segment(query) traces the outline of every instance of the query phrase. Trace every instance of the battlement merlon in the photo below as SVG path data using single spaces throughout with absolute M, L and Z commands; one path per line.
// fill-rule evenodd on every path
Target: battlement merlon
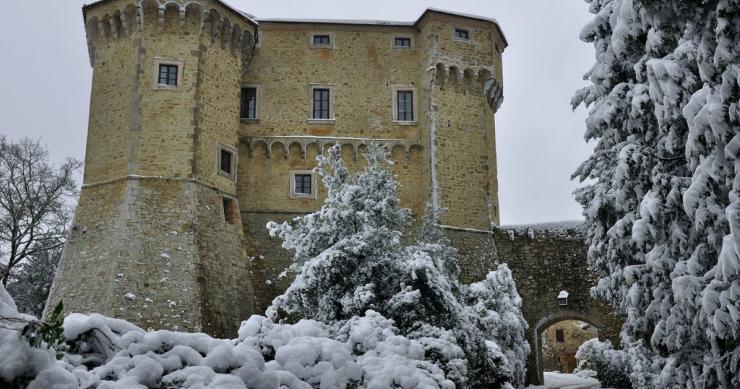
M 86 31 L 90 63 L 94 66 L 96 39 L 117 39 L 123 36 L 130 36 L 136 32 L 143 32 L 147 23 L 155 24 L 157 32 L 162 33 L 168 23 L 177 26 L 179 30 L 191 33 L 197 28 L 198 36 L 209 32 L 212 43 L 219 39 L 223 48 L 229 47 L 234 52 L 240 51 L 243 59 L 243 72 L 245 71 L 254 49 L 258 23 L 252 15 L 239 11 L 220 0 L 165 0 L 102 0 L 82 6 L 83 20 Z M 186 26 L 188 20 L 195 20 L 192 26 Z

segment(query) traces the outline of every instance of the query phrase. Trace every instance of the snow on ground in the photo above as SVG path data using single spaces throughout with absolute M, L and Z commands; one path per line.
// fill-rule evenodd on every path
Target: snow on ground
M 545 386 L 530 386 L 525 389 L 594 389 L 601 388 L 600 382 L 594 378 L 583 377 L 572 374 L 568 374 L 553 372 L 544 372 Z

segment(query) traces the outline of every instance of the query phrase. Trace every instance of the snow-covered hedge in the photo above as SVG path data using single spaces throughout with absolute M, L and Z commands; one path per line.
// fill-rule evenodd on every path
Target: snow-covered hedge
M 18 313 L 12 298 L 0 285 L 0 376 L 0 387 L 13 387 L 35 389 L 95 387 L 101 389 L 112 388 L 247 388 L 254 389 L 365 388 L 455 388 L 454 384 L 426 354 L 434 344 L 431 338 L 415 340 L 400 335 L 393 322 L 372 311 L 334 327 L 310 320 L 301 320 L 294 324 L 277 324 L 262 316 L 253 316 L 242 324 L 237 339 L 217 339 L 201 333 L 185 333 L 166 331 L 147 332 L 128 322 L 99 315 L 70 314 L 64 321 L 64 335 L 69 349 L 57 359 L 55 350 L 44 344 L 33 348 L 18 334 L 21 327 L 37 319 Z M 439 351 L 454 354 L 462 352 L 442 339 L 437 339 Z
M 579 348 L 575 356 L 578 362 L 578 367 L 575 372 L 578 375 L 584 375 L 579 373 L 583 371 L 595 371 L 597 376 L 603 387 L 616 388 L 632 388 L 629 377 L 631 372 L 629 363 L 626 353 L 621 350 L 614 350 L 610 341 L 601 341 L 597 338 L 593 338 L 583 343 Z

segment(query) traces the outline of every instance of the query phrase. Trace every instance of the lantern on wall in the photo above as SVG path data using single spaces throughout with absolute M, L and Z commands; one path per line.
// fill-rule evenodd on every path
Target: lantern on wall
M 557 298 L 560 306 L 564 306 L 568 305 L 568 300 L 569 294 L 568 292 L 563 290 L 564 291 L 560 291 Z

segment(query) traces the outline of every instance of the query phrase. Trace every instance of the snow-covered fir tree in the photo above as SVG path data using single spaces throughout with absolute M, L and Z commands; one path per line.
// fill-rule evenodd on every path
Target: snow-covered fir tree
M 621 340 L 633 366 L 631 378 L 633 387 L 740 387 L 740 201 L 740 31 L 740 0 L 590 0 L 590 11 L 596 16 L 582 31 L 580 38 L 595 45 L 596 63 L 586 76 L 593 84 L 577 92 L 572 104 L 590 106 L 585 139 L 597 142 L 594 152 L 573 175 L 588 183 L 575 194 L 584 207 L 588 229 L 589 265 L 601 277 L 591 293 L 611 303 L 626 319 Z
M 332 147 L 325 156 L 318 156 L 318 170 L 326 188 L 327 198 L 319 211 L 294 219 L 292 223 L 268 223 L 271 235 L 282 237 L 284 248 L 296 251 L 294 260 L 302 266 L 295 280 L 285 293 L 274 300 L 267 313 L 273 320 L 294 321 L 299 318 L 318 320 L 334 326 L 364 317 L 369 310 L 392 320 L 401 334 L 424 345 L 426 355 L 460 388 L 519 386 L 523 384 L 525 362 L 529 347 L 524 338 L 525 322 L 520 312 L 521 302 L 509 270 L 504 264 L 478 284 L 462 285 L 457 278 L 459 271 L 456 252 L 446 241 L 436 226 L 436 214 L 432 213 L 421 227 L 420 239 L 415 245 L 403 247 L 401 239 L 410 222 L 409 211 L 401 207 L 397 191 L 398 184 L 386 166 L 391 163 L 383 146 L 371 144 L 367 149 L 365 170 L 351 175 L 344 165 L 339 147 Z

